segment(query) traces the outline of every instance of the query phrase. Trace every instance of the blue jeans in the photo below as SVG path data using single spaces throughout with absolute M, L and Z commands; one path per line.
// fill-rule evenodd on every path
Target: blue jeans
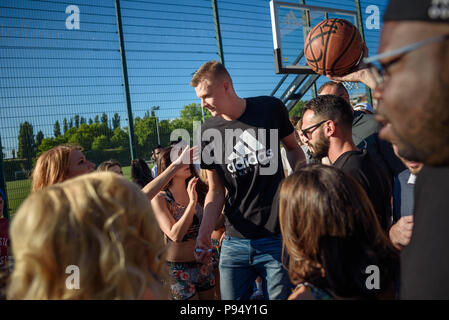
M 278 236 L 256 239 L 243 239 L 227 236 L 225 236 L 222 244 L 219 264 L 221 296 L 223 300 L 248 300 L 253 293 L 254 283 L 257 276 L 261 276 L 263 280 L 262 285 L 265 299 L 273 300 L 278 299 L 287 299 L 292 289 L 287 270 L 282 265 L 281 254 L 282 256 L 282 239 L 280 235 Z

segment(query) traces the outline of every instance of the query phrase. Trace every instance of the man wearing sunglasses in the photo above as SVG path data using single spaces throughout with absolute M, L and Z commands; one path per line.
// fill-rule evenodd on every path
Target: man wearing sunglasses
M 418 176 L 415 188 L 415 222 L 410 243 L 401 253 L 401 299 L 449 299 L 449 106 L 449 3 L 445 0 L 391 0 L 385 12 L 379 48 L 379 55 L 365 59 L 358 71 L 344 77 L 331 79 L 339 81 L 361 81 L 373 89 L 373 97 L 379 101 L 376 119 L 384 125 L 378 135 L 397 145 L 399 154 L 404 158 L 426 164 Z

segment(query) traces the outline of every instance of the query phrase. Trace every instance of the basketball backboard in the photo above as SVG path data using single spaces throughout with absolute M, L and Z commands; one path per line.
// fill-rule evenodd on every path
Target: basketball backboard
M 304 40 L 311 29 L 323 20 L 333 18 L 339 18 L 347 20 L 357 26 L 357 16 L 356 11 L 328 8 L 277 1 L 270 1 L 270 8 L 273 38 L 275 70 L 276 74 L 315 74 L 315 72 L 308 66 L 304 57 Z

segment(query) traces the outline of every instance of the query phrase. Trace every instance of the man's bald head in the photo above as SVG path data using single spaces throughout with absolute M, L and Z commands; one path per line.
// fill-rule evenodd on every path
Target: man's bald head
M 344 99 L 350 104 L 350 100 L 349 95 L 346 89 L 343 85 L 343 84 L 331 81 L 325 83 L 319 88 L 318 93 L 320 95 L 335 95 L 340 97 Z

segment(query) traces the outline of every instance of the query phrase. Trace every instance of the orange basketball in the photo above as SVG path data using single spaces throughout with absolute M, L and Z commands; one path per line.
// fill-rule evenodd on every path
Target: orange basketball
M 312 70 L 321 75 L 328 75 L 341 76 L 350 72 L 359 62 L 362 56 L 364 44 L 359 31 L 353 24 L 346 20 L 334 18 L 325 20 L 318 24 L 310 31 L 306 39 L 304 47 L 304 54 L 308 64 Z

